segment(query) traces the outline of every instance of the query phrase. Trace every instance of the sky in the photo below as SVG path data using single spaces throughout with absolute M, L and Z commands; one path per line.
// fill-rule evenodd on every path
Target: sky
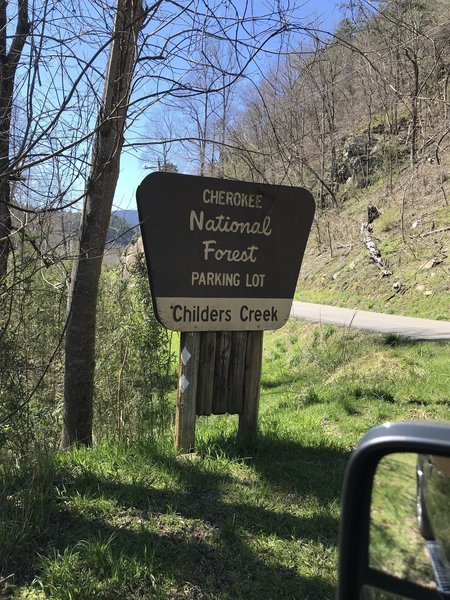
M 136 152 L 124 151 L 121 158 L 121 166 L 119 179 L 115 194 L 113 210 L 124 209 L 136 210 L 136 205 L 135 197 L 137 187 L 147 175 L 155 169 L 147 168 L 142 158 Z M 323 29 L 332 30 L 338 23 L 340 19 L 339 0 L 305 0 L 302 4 L 302 16 L 310 18 L 317 18 Z M 142 119 L 142 128 L 146 127 L 146 120 Z M 180 167 L 180 171 L 184 170 Z

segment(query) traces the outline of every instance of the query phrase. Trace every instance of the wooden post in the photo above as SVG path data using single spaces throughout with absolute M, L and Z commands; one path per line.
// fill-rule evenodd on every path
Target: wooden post
M 263 331 L 251 331 L 249 332 L 213 332 L 181 333 L 180 346 L 179 375 L 176 414 L 176 446 L 179 450 L 190 451 L 195 447 L 195 423 L 197 415 L 222 414 L 227 412 L 231 414 L 239 413 L 239 435 L 255 434 L 257 430 L 262 360 Z
M 244 387 L 243 405 L 239 419 L 239 435 L 251 435 L 257 433 L 257 427 L 259 404 L 260 385 L 262 362 L 263 336 L 263 331 L 252 331 L 248 333 L 245 360 Z
M 232 333 L 232 343 L 228 377 L 228 385 L 229 395 L 227 405 L 229 414 L 241 414 L 243 405 L 246 350 L 248 332 L 242 331 L 237 331 Z
M 217 332 L 214 372 L 213 397 L 212 412 L 217 415 L 227 413 L 228 409 L 229 385 L 229 379 L 228 377 L 230 365 L 230 357 L 232 346 L 232 340 L 233 332 L 227 331 Z
M 177 399 L 176 412 L 176 426 L 175 440 L 177 449 L 182 450 L 189 451 L 193 449 L 195 445 L 195 429 L 198 370 L 200 351 L 200 333 L 182 332 L 180 339 L 179 373 Z
M 208 416 L 212 414 L 213 396 L 214 374 L 216 347 L 216 341 L 217 333 L 213 332 L 200 332 L 200 355 L 199 362 L 196 407 L 196 412 L 197 416 L 203 415 Z

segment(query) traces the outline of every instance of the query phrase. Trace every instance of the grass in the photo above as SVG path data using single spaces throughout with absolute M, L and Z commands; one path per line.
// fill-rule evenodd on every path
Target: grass
M 382 459 L 378 466 L 374 482 L 371 511 L 370 552 L 370 564 L 374 567 L 389 574 L 404 578 L 410 581 L 435 588 L 432 566 L 417 525 L 416 516 L 416 455 L 408 454 L 392 454 Z
M 142 440 L 138 445 L 104 444 L 47 457 L 37 457 L 34 463 L 0 469 L 0 594 L 16 598 L 82 599 L 86 598 L 227 599 L 267 599 L 332 600 L 336 581 L 337 541 L 342 477 L 350 452 L 367 429 L 386 420 L 411 419 L 449 419 L 449 344 L 405 342 L 391 336 L 384 338 L 326 326 L 308 326 L 292 320 L 280 332 L 266 333 L 258 437 L 246 440 L 238 439 L 236 416 L 198 418 L 196 454 L 178 456 L 173 449 L 171 433 L 155 441 Z

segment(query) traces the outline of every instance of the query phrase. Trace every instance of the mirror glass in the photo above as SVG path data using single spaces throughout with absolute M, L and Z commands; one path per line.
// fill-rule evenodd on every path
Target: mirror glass
M 379 591 L 369 586 L 364 586 L 361 591 L 360 600 L 404 600 L 398 596 L 395 596 L 389 593 Z
M 372 494 L 369 555 L 370 566 L 391 575 L 417 583 L 430 588 L 444 589 L 450 581 L 450 458 L 430 455 L 420 455 L 400 453 L 386 456 L 380 462 L 377 468 Z M 395 597 L 366 588 L 363 598 L 382 600 Z

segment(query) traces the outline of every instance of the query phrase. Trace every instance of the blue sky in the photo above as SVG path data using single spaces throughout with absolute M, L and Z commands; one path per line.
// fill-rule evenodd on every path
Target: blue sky
M 143 161 L 134 153 L 126 151 L 122 154 L 121 163 L 121 170 L 114 201 L 114 209 L 136 209 L 135 195 L 137 187 L 144 178 L 151 170 L 145 169 Z M 340 20 L 339 5 L 339 0 L 304 0 L 299 7 L 299 14 L 306 19 L 318 18 L 321 28 L 328 30 L 333 30 Z M 256 6 L 259 6 L 259 0 L 255 0 Z

